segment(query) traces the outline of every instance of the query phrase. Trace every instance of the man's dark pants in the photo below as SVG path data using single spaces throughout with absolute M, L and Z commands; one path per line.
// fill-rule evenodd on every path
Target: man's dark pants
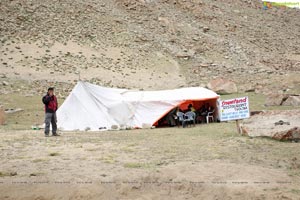
M 57 123 L 56 114 L 57 113 L 51 113 L 47 112 L 45 115 L 45 135 L 49 135 L 50 129 L 50 122 L 52 126 L 52 132 L 55 136 L 57 130 L 57 126 L 56 121 Z

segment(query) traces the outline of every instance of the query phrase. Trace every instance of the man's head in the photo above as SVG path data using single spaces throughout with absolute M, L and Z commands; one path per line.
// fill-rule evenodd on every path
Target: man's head
M 54 93 L 54 89 L 55 88 L 51 87 L 49 88 L 48 89 L 48 93 L 51 97 Z

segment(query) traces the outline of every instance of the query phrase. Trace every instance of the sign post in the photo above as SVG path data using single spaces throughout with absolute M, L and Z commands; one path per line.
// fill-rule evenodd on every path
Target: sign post
M 240 125 L 240 119 L 250 118 L 249 104 L 249 100 L 248 97 L 241 97 L 239 98 L 224 100 L 220 101 L 220 121 L 228 121 L 235 120 L 236 122 L 237 130 L 240 135 L 242 133 Z
M 241 128 L 240 125 L 240 120 L 236 120 L 236 122 L 237 130 L 238 134 L 242 134 Z

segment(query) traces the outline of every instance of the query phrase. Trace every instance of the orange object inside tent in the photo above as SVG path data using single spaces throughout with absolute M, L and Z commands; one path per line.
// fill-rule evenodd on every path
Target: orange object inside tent
M 181 102 L 177 105 L 167 111 L 154 123 L 153 122 L 153 126 L 157 126 L 159 121 L 165 117 L 170 111 L 177 107 L 178 107 L 182 110 L 188 110 L 189 103 L 190 105 L 191 103 L 196 110 L 197 110 L 201 108 L 204 104 L 208 103 L 212 106 L 213 106 L 216 111 L 217 107 L 217 99 L 220 97 L 214 97 L 216 98 L 211 98 L 196 100 L 186 100 Z

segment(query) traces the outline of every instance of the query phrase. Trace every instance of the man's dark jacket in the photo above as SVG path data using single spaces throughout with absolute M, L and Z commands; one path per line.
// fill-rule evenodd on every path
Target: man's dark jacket
M 45 105 L 45 112 L 48 113 L 55 113 L 58 107 L 57 98 L 53 95 L 54 96 L 49 96 L 48 94 L 46 95 L 42 98 L 42 100 Z

